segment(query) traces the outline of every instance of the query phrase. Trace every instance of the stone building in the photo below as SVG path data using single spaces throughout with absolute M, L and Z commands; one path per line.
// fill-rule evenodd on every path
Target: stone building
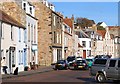
M 67 59 L 67 56 L 71 56 L 75 55 L 76 57 L 76 53 L 78 49 L 78 43 L 74 42 L 77 41 L 78 37 L 76 35 L 75 37 L 74 30 L 74 17 L 70 18 L 67 17 L 63 19 L 64 23 L 64 33 L 65 35 L 64 36 L 65 44 L 63 45 L 67 46 L 67 50 L 65 50 L 65 56 Z M 75 38 L 76 38 L 76 39 L 75 40 Z
M 39 0 L 35 2 L 30 2 L 34 5 L 35 9 L 35 16 L 38 20 L 38 64 L 41 65 L 46 65 L 46 66 L 51 64 L 52 62 L 52 48 L 51 50 L 52 42 L 52 21 L 51 23 L 52 19 L 51 14 L 52 14 L 52 10 L 40 1 Z
M 62 54 L 62 28 L 63 20 L 63 16 L 59 13 L 55 13 L 57 12 L 52 11 L 52 33 L 51 31 L 52 35 L 52 47 L 51 45 L 52 52 L 53 58 L 52 56 L 52 61 L 53 63 L 57 61 L 58 60 L 59 60 L 63 59 Z
M 120 26 L 107 26 L 109 27 L 109 31 L 112 36 L 113 34 L 114 44 L 114 58 L 116 58 L 120 57 Z

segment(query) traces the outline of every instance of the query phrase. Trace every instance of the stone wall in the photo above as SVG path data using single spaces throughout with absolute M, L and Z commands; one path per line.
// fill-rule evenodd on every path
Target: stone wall
M 39 65 L 44 65 L 48 66 L 46 65 L 51 65 L 52 55 L 52 51 L 50 47 L 52 43 L 52 36 L 50 32 L 51 32 L 51 10 L 45 6 L 45 5 L 40 2 L 32 2 L 32 3 L 35 7 L 35 16 L 38 20 L 38 59 Z

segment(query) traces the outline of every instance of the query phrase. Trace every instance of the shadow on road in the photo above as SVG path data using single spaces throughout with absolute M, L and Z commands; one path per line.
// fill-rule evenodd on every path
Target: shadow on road
M 92 83 L 96 84 L 100 84 L 102 83 L 98 83 L 93 79 L 95 78 L 89 78 L 79 77 L 75 78 L 77 79 L 81 79 L 79 80 L 86 82 L 84 83 L 94 84 Z M 113 82 L 111 81 L 107 81 L 104 83 L 101 84 L 113 84 Z

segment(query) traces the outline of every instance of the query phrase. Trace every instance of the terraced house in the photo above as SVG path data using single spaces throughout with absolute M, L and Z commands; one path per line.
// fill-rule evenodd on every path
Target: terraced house
M 4 65 L 8 67 L 7 69 L 8 73 L 13 73 L 16 68 L 18 67 L 18 72 L 23 71 L 24 71 L 24 57 L 25 41 L 24 37 L 26 26 L 25 28 L 26 20 L 25 22 L 26 14 L 19 6 L 15 1 L 16 0 L 11 0 L 11 2 L 6 2 L 0 3 L 1 5 L 2 14 L 1 17 L 3 21 L 5 19 L 7 23 L 9 22 L 9 24 L 3 23 L 2 26 L 3 24 L 2 32 L 3 30 L 3 37 L 5 37 L 1 40 L 3 40 L 1 44 L 2 46 L 2 54 L 3 58 L 5 55 L 6 61 Z M 21 25 L 23 26 L 20 26 Z M 2 63 L 2 60 L 1 61 Z
M 3 75 L 3 66 L 7 66 L 8 67 L 7 69 L 7 73 L 9 74 L 14 73 L 14 71 L 18 66 L 19 70 L 18 70 L 19 72 L 24 70 L 24 66 L 25 62 L 22 60 L 24 60 L 24 56 L 25 42 L 24 36 L 25 30 L 26 29 L 25 26 L 24 26 L 20 23 L 15 20 L 10 16 L 4 12 L 0 10 L 0 14 L 2 14 L 1 18 L 0 16 L 1 26 L 1 56 L 2 58 L 1 63 L 2 69 L 1 67 L 1 72 Z
M 62 36 L 61 32 L 62 34 L 62 16 L 55 12 L 54 9 L 55 9 L 53 5 L 50 3 L 44 0 L 42 1 L 37 0 L 39 1 L 36 2 L 32 2 L 32 3 L 35 7 L 35 16 L 38 20 L 38 61 L 39 65 L 51 65 L 51 63 L 58 60 L 59 59 L 61 59 L 62 51 L 62 44 L 61 42 Z

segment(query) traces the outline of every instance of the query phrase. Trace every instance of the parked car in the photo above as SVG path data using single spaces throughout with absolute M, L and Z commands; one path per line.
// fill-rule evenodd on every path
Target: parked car
M 73 68 L 74 66 L 73 65 L 76 59 L 76 57 L 74 56 L 68 56 L 67 59 L 69 67 L 69 68 Z
M 74 64 L 74 68 L 75 70 L 78 69 L 88 69 L 88 67 L 87 63 L 85 59 L 80 59 L 82 60 L 76 60 Z
M 97 55 L 96 54 L 95 59 L 100 58 L 111 58 L 111 56 L 109 55 Z
M 97 59 L 95 59 L 95 60 L 91 68 L 90 67 L 90 72 L 91 76 L 94 76 L 96 81 L 99 82 L 105 82 L 105 80 L 112 80 L 116 82 L 117 80 L 117 82 L 120 81 L 120 58 L 115 58 L 113 59 L 109 58 L 111 59 L 99 58 Z
M 93 64 L 94 60 L 93 58 L 88 58 L 86 59 L 88 67 L 91 68 L 92 64 Z
M 83 59 L 83 58 L 79 56 L 80 57 L 76 57 L 76 60 L 80 60 Z
M 67 60 L 58 60 L 56 64 L 55 62 L 55 70 L 56 70 L 59 69 L 57 70 L 64 69 L 68 69 L 68 64 Z

